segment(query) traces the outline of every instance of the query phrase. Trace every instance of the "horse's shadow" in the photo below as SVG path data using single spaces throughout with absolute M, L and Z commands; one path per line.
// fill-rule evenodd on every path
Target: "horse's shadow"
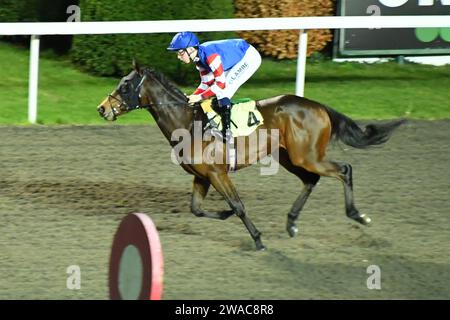
M 333 260 L 333 252 L 329 254 L 329 258 L 323 258 L 323 262 L 313 259 L 309 259 L 312 256 L 308 253 L 308 260 L 301 254 L 297 257 L 284 254 L 281 250 L 273 249 L 264 253 L 261 259 L 262 263 L 269 265 L 271 269 L 281 271 L 280 281 L 288 281 L 291 287 L 298 287 L 302 295 L 298 299 L 387 299 L 450 299 L 450 290 L 446 281 L 441 280 L 450 278 L 450 270 L 446 264 L 418 261 L 404 255 L 372 253 L 366 260 L 358 261 L 350 256 L 346 257 L 341 254 L 334 255 L 337 259 Z M 374 274 L 368 267 L 376 264 L 380 269 L 380 290 L 370 289 L 367 284 L 370 276 Z M 315 295 L 304 297 L 305 292 L 311 292 Z

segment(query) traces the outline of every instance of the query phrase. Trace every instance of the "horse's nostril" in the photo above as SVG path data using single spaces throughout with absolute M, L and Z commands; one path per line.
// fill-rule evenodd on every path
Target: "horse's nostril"
M 99 107 L 98 110 L 99 114 L 102 115 L 104 114 L 105 108 L 102 106 L 103 107 Z

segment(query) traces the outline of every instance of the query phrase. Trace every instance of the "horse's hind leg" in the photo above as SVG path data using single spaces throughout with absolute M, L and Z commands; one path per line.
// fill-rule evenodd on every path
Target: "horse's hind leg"
M 200 217 L 204 217 L 223 220 L 227 219 L 230 216 L 234 214 L 233 210 L 219 211 L 221 212 L 213 213 L 207 212 L 202 210 L 201 206 L 206 196 L 209 189 L 211 183 L 208 180 L 202 179 L 196 176 L 193 182 L 193 191 L 191 201 L 191 211 L 195 216 Z
M 298 127 L 291 128 L 286 137 L 288 154 L 290 160 L 294 166 L 302 167 L 308 171 L 316 174 L 322 176 L 334 177 L 343 182 L 345 199 L 346 215 L 350 218 L 362 224 L 369 224 L 371 220 L 368 216 L 360 214 L 354 205 L 352 175 L 352 167 L 348 164 L 340 164 L 333 162 L 324 160 L 327 145 L 329 141 L 331 129 L 330 125 L 322 124 L 322 127 L 318 126 L 314 129 L 310 128 L 309 131 Z
M 294 166 L 302 167 L 308 171 L 323 176 L 336 178 L 342 182 L 344 186 L 345 206 L 345 211 L 348 217 L 362 224 L 369 224 L 371 220 L 366 214 L 360 214 L 358 210 L 356 209 L 353 197 L 353 186 L 352 167 L 347 163 L 340 164 L 335 162 L 327 161 L 321 161 L 317 160 L 317 153 L 311 152 L 305 156 L 299 152 L 300 148 L 293 148 L 288 150 L 289 158 Z
M 372 220 L 365 214 L 360 214 L 354 205 L 353 186 L 352 168 L 350 164 L 342 163 L 344 164 L 338 164 L 342 178 L 344 186 L 344 190 L 346 209 L 346 215 L 350 218 L 364 225 L 368 225 Z
M 280 148 L 279 155 L 279 161 L 282 166 L 287 170 L 295 175 L 301 179 L 304 184 L 304 188 L 298 197 L 295 201 L 288 214 L 287 220 L 287 224 L 286 228 L 288 233 L 292 237 L 296 236 L 298 232 L 298 229 L 295 223 L 299 216 L 302 209 L 313 189 L 319 180 L 320 179 L 320 175 L 307 171 L 300 167 L 294 166 L 290 160 L 286 150 Z
M 322 176 L 327 176 L 334 177 L 343 182 L 344 187 L 344 191 L 346 212 L 346 216 L 364 225 L 370 224 L 371 220 L 367 215 L 359 213 L 354 204 L 353 187 L 352 168 L 350 164 L 344 163 L 339 163 L 327 161 L 323 161 L 315 163 L 311 162 L 306 162 L 302 165 L 306 169 Z
M 258 250 L 265 250 L 266 248 L 263 244 L 261 240 L 261 232 L 257 230 L 257 229 L 247 215 L 246 215 L 244 206 L 235 188 L 230 179 L 226 173 L 218 173 L 214 172 L 209 175 L 210 181 L 215 188 L 225 199 L 233 211 L 242 221 L 253 239 Z

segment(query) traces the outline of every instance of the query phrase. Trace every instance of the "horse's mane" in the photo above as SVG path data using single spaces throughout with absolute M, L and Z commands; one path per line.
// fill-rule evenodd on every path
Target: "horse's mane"
M 146 67 L 143 68 L 145 74 L 150 74 L 155 78 L 170 92 L 177 98 L 183 101 L 186 101 L 186 97 L 184 93 L 175 85 L 175 83 L 168 78 L 162 73 L 154 69 Z

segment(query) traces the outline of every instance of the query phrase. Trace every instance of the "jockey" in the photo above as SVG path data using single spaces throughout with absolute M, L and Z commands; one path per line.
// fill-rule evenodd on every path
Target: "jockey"
M 242 39 L 234 39 L 214 41 L 207 42 L 200 44 L 196 35 L 191 32 L 180 32 L 174 36 L 167 50 L 172 51 L 177 51 L 177 55 L 178 59 L 187 64 L 192 60 L 200 74 L 201 82 L 197 89 L 189 97 L 189 103 L 195 103 L 211 97 L 216 96 L 221 110 L 223 137 L 229 136 L 230 122 L 231 102 L 230 100 L 240 86 L 244 83 L 254 74 L 261 64 L 261 56 L 255 48 Z

